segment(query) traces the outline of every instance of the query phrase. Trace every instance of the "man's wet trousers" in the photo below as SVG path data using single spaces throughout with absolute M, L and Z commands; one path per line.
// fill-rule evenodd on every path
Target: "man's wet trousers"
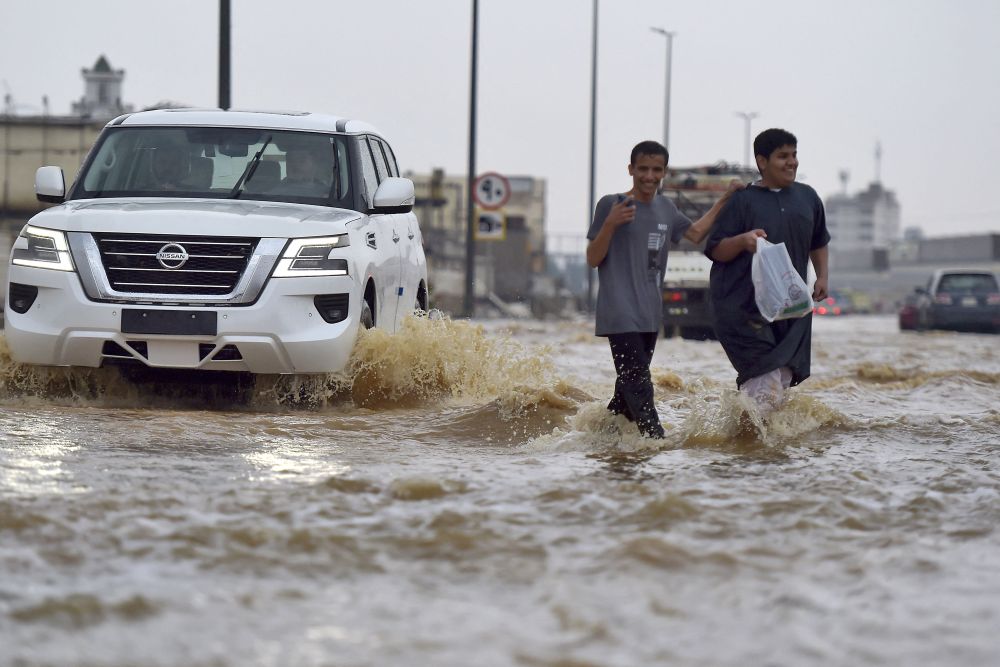
M 608 406 L 608 410 L 615 414 L 621 414 L 637 424 L 640 432 L 647 437 L 663 437 L 664 432 L 655 408 L 653 387 L 650 372 L 650 366 L 657 338 L 658 332 L 608 334 L 613 359 L 617 374 L 614 396 Z

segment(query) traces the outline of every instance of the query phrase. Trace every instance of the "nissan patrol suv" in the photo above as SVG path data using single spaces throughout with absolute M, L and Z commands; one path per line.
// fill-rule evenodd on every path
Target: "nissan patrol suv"
M 360 328 L 376 326 L 394 332 L 415 309 L 428 309 L 427 271 L 411 181 L 400 177 L 395 153 L 382 135 L 363 122 L 316 114 L 174 109 L 135 113 L 114 119 L 104 128 L 68 192 L 60 167 L 41 167 L 34 184 L 39 200 L 59 204 L 34 216 L 21 231 L 10 253 L 8 297 L 5 304 L 5 335 L 13 360 L 26 364 L 95 367 L 110 363 L 133 363 L 152 368 L 238 371 L 258 374 L 335 372 L 346 366 Z

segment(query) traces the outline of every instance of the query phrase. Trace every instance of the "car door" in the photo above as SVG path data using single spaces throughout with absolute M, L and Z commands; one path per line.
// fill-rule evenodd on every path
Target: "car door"
M 423 249 L 416 216 L 412 211 L 396 215 L 396 228 L 399 232 L 400 272 L 399 298 L 396 316 L 396 327 L 401 326 L 405 317 L 412 314 L 417 300 L 417 293 L 421 276 L 420 267 L 423 263 Z M 372 137 L 373 150 L 380 150 L 389 176 L 399 177 L 398 166 L 392 149 L 384 139 Z
M 396 228 L 398 223 L 396 214 L 370 213 L 368 228 L 364 230 L 367 246 L 375 251 L 376 325 L 390 331 L 396 331 L 396 314 L 399 302 L 400 270 L 400 254 L 399 247 L 402 236 Z M 368 207 L 372 207 L 374 194 L 379 184 L 385 177 L 385 168 L 384 159 L 380 168 L 367 136 L 360 137 L 358 144 Z

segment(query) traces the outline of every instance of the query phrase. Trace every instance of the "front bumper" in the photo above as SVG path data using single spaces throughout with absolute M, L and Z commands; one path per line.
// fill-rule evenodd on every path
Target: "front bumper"
M 254 304 L 243 306 L 212 306 L 129 304 L 93 302 L 86 297 L 76 273 L 10 265 L 8 282 L 37 286 L 39 294 L 25 314 L 14 312 L 8 303 L 5 312 L 5 337 L 13 360 L 33 365 L 98 367 L 111 360 L 133 361 L 154 368 L 242 371 L 260 374 L 291 373 L 327 373 L 340 371 L 347 365 L 357 336 L 361 302 L 357 286 L 350 276 L 286 278 L 271 278 Z M 216 312 L 216 335 L 142 334 L 122 333 L 122 311 L 129 308 L 141 308 L 146 311 L 173 310 Z M 334 323 L 325 322 L 313 302 L 317 294 L 349 294 L 347 319 Z

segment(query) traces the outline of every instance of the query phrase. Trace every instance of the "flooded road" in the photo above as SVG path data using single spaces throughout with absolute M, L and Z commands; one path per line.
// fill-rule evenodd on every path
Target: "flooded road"
M 399 337 L 370 333 L 359 344 L 352 369 L 342 377 L 296 382 L 275 377 L 237 388 L 175 382 L 141 386 L 122 380 L 115 369 L 33 372 L 0 355 L 0 666 L 30 667 L 617 666 L 986 665 L 1000 662 L 1000 336 L 899 332 L 891 317 L 845 317 L 815 322 L 813 374 L 768 424 L 745 425 L 731 367 L 716 343 L 660 339 L 653 364 L 657 405 L 668 434 L 665 442 L 648 441 L 604 411 L 614 380 L 607 342 L 592 336 L 592 323 L 412 321 Z

